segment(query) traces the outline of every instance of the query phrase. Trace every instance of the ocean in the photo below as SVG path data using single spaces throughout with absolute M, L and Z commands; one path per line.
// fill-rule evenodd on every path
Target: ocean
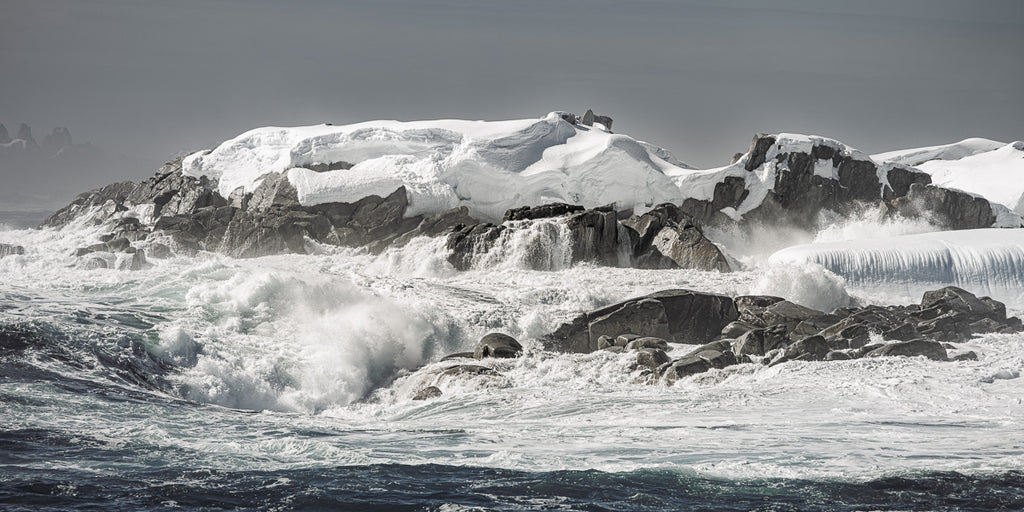
M 154 259 L 140 271 L 81 268 L 72 252 L 99 234 L 97 226 L 75 225 L 62 231 L 34 230 L 6 214 L 0 242 L 24 245 L 25 255 L 0 257 L 0 510 L 584 510 L 814 510 L 1024 510 L 1024 334 L 987 334 L 956 346 L 979 354 L 976 361 L 937 362 L 920 358 L 881 358 L 777 365 L 740 364 L 682 379 L 672 385 L 643 383 L 632 370 L 628 354 L 556 354 L 543 350 L 537 338 L 577 313 L 654 291 L 678 287 L 734 295 L 753 292 L 797 295 L 812 307 L 842 300 L 896 304 L 917 301 L 906 285 L 850 283 L 804 268 L 756 268 L 732 273 L 566 266 L 557 257 L 545 271 L 526 269 L 524 251 L 537 251 L 536 241 L 512 247 L 473 271 L 455 272 L 444 261 L 443 241 L 422 239 L 382 255 L 310 244 L 308 254 L 238 260 L 214 254 Z M 443 355 L 469 350 L 488 332 L 510 333 L 526 347 L 522 358 L 483 362 L 498 372 L 486 378 L 449 377 L 441 397 L 420 401 L 411 397 L 444 366 Z M 1024 313 L 1024 304 L 1007 303 L 1011 315 Z

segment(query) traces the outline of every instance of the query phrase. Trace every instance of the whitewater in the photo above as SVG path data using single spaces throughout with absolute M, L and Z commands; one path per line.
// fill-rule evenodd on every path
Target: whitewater
M 139 271 L 84 267 L 74 250 L 96 243 L 105 229 L 84 215 L 64 228 L 23 229 L 24 221 L 0 226 L 0 243 L 22 245 L 25 252 L 0 258 L 0 508 L 8 510 L 170 510 L 179 508 L 282 510 L 988 510 L 1024 508 L 1024 334 L 986 334 L 948 348 L 951 356 L 974 352 L 976 360 L 935 361 L 920 357 L 887 357 L 834 361 L 739 364 L 653 385 L 632 368 L 636 358 L 626 353 L 559 354 L 545 350 L 539 339 L 579 313 L 660 290 L 682 288 L 728 295 L 776 295 L 823 312 L 845 306 L 919 303 L 923 292 L 952 284 L 1005 302 L 1008 315 L 1024 315 L 1024 241 L 1018 228 L 944 232 L 925 221 L 867 215 L 827 218 L 819 232 L 706 230 L 732 260 L 738 271 L 652 270 L 572 264 L 569 228 L 558 218 L 524 221 L 463 272 L 451 267 L 444 238 L 419 237 L 378 254 L 305 241 L 305 253 L 237 259 L 210 252 L 150 259 Z M 268 171 L 284 173 L 305 205 L 385 194 L 406 186 L 412 216 L 464 205 L 485 219 L 500 219 L 505 208 L 559 200 L 600 207 L 611 202 L 638 212 L 681 195 L 707 199 L 723 177 L 743 176 L 752 192 L 733 214 L 749 212 L 767 195 L 776 169 L 771 162 L 753 174 L 742 171 L 745 160 L 717 169 L 695 171 L 662 150 L 603 128 L 572 128 L 554 113 L 537 120 L 499 122 L 447 121 L 258 129 L 184 159 L 184 172 L 216 178 L 222 195 L 255 189 Z M 970 183 L 958 169 L 980 161 L 990 177 L 1017 166 L 1019 145 L 973 139 L 953 145 L 875 155 L 874 160 L 938 169 L 935 175 Z M 522 357 L 479 361 L 497 372 L 475 377 L 445 374 L 449 354 L 472 351 L 483 334 L 508 333 L 524 345 Z M 831 139 L 782 133 L 773 153 L 821 144 L 867 158 Z M 1011 203 L 1019 194 L 973 180 L 977 195 L 999 189 Z M 441 396 L 424 401 L 412 398 L 429 384 L 441 388 Z M 309 168 L 343 161 L 354 166 L 317 172 Z M 834 177 L 835 167 L 818 162 L 814 173 Z M 672 344 L 670 356 L 680 357 L 693 347 Z
M 67 503 L 94 504 L 97 486 L 109 486 L 134 499 L 122 502 L 123 509 L 210 506 L 223 500 L 269 510 L 303 503 L 314 508 L 340 502 L 434 510 L 565 508 L 699 508 L 708 496 L 728 495 L 734 508 L 755 507 L 767 493 L 800 508 L 830 508 L 836 492 L 859 504 L 946 507 L 945 491 L 973 496 L 988 485 L 1014 500 L 1024 459 L 1022 447 L 1024 335 L 986 335 L 958 346 L 979 353 L 979 361 L 938 362 L 917 358 L 890 358 L 761 366 L 748 363 L 684 379 L 671 386 L 639 385 L 629 371 L 629 356 L 607 353 L 566 356 L 544 352 L 535 339 L 574 313 L 660 289 L 680 287 L 728 294 L 778 293 L 817 307 L 859 299 L 859 288 L 806 265 L 783 264 L 727 274 L 686 270 L 658 271 L 581 266 L 533 272 L 517 264 L 515 245 L 501 269 L 450 270 L 437 241 L 425 239 L 375 257 L 356 250 L 321 248 L 321 253 L 238 260 L 212 254 L 155 261 L 141 272 L 69 268 L 68 252 L 90 236 L 89 226 L 68 230 L 7 230 L 0 239 L 25 244 L 27 254 L 0 259 L 4 305 L 0 319 L 6 331 L 21 329 L 30 347 L 16 350 L 9 338 L 5 341 L 2 426 L 8 449 L 2 454 L 8 499 L 18 479 L 33 476 L 62 491 Z M 501 377 L 447 382 L 443 398 L 413 402 L 422 365 L 443 367 L 442 355 L 471 349 L 482 333 L 507 332 L 526 343 L 524 357 L 493 362 Z M 907 498 L 907 486 L 940 486 L 944 491 Z M 1009 303 L 1012 313 L 1021 314 L 1022 302 Z

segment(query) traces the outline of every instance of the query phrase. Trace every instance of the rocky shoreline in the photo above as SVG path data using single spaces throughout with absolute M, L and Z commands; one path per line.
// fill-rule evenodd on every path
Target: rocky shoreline
M 724 176 L 715 185 L 712 200 L 682 199 L 680 203 L 655 205 L 637 216 L 631 209 L 620 210 L 614 204 L 595 208 L 559 203 L 509 209 L 500 223 L 488 223 L 475 218 L 466 206 L 430 215 L 408 215 L 410 203 L 404 186 L 384 197 L 371 195 L 352 203 L 300 204 L 296 190 L 284 174 L 269 172 L 251 194 L 238 189 L 225 198 L 218 191 L 216 181 L 184 174 L 181 157 L 164 165 L 154 176 L 137 184 L 124 181 L 85 193 L 49 217 L 41 226 L 59 228 L 76 221 L 104 226 L 105 232 L 96 243 L 74 251 L 82 267 L 138 269 L 149 259 L 207 251 L 243 258 L 285 253 L 307 253 L 309 241 L 328 246 L 363 247 L 373 254 L 406 244 L 416 236 L 445 237 L 449 261 L 455 269 L 466 270 L 506 238 L 548 220 L 562 223 L 570 248 L 569 264 L 583 263 L 642 268 L 684 268 L 725 271 L 735 270 L 736 264 L 705 233 L 705 227 L 734 226 L 752 233 L 766 226 L 815 232 L 825 210 L 845 215 L 872 209 L 884 216 L 922 217 L 942 229 L 990 228 L 997 219 L 997 210 L 984 198 L 931 185 L 929 175 L 899 165 L 877 164 L 866 157 L 850 156 L 826 139 L 800 151 L 785 145 L 772 135 L 758 135 L 735 166 L 740 176 Z M 753 192 L 767 161 L 774 162 L 772 185 L 756 207 L 739 215 L 738 210 Z M 341 172 L 353 166 L 348 162 L 331 162 L 307 166 L 314 172 Z M 551 256 L 538 247 L 536 256 L 522 263 L 531 268 L 546 269 Z M 833 175 L 820 171 L 825 165 Z
M 775 366 L 791 361 L 833 361 L 880 357 L 923 357 L 937 361 L 977 360 L 977 353 L 960 350 L 954 345 L 986 333 L 1015 333 L 1023 331 L 1021 318 L 1007 316 L 1004 304 L 988 297 L 979 297 L 960 288 L 950 286 L 925 293 L 919 305 L 843 307 L 828 313 L 808 308 L 775 296 L 745 296 L 731 297 L 688 290 L 667 290 L 623 301 L 582 314 L 541 339 L 544 350 L 563 353 L 590 353 L 601 351 L 629 355 L 632 361 L 629 368 L 638 383 L 670 385 L 678 379 L 741 364 Z M 503 333 L 490 333 L 481 339 L 474 352 L 453 354 L 443 359 L 453 364 L 429 370 L 435 373 L 413 398 L 421 400 L 443 396 L 443 383 L 453 377 L 493 379 L 502 377 L 498 370 L 485 365 L 488 359 L 521 357 L 523 349 L 518 341 Z M 681 356 L 668 355 L 684 350 Z

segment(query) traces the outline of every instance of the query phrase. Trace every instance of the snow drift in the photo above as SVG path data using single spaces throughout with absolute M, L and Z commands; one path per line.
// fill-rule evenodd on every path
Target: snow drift
M 635 208 L 641 212 L 660 203 L 678 201 L 682 193 L 665 173 L 684 170 L 666 151 L 622 135 L 565 121 L 557 111 L 538 119 L 489 122 L 483 121 L 449 120 L 407 122 L 373 121 L 343 126 L 323 125 L 290 128 L 272 127 L 253 129 L 210 150 L 190 155 L 183 160 L 183 173 L 196 177 L 204 175 L 218 180 L 218 190 L 225 198 L 238 188 L 251 193 L 268 172 L 286 173 L 303 206 L 334 202 L 353 202 L 370 194 L 384 197 L 405 185 L 410 204 L 407 216 L 435 213 L 465 205 L 476 215 L 491 220 L 500 219 L 508 208 L 562 202 L 592 207 L 615 203 L 619 209 Z

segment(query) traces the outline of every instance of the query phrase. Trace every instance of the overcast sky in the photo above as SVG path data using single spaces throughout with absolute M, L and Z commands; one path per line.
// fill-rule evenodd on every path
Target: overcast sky
M 1024 139 L 1024 3 L 1020 1 L 649 1 L 486 1 L 370 0 L 364 1 L 156 0 L 4 0 L 0 22 L 0 120 L 13 133 L 22 121 L 34 126 L 37 139 L 56 126 L 68 126 L 77 142 L 90 141 L 104 149 L 160 163 L 177 153 L 204 148 L 256 126 L 441 118 L 497 119 L 538 117 L 552 110 L 584 111 L 588 107 L 614 118 L 614 130 L 669 148 L 683 161 L 706 167 L 727 164 L 734 152 L 745 150 L 754 132 L 798 132 L 832 136 L 868 152 L 946 143 L 975 135 L 1005 141 Z M 153 174 L 155 167 L 126 170 L 133 179 Z

